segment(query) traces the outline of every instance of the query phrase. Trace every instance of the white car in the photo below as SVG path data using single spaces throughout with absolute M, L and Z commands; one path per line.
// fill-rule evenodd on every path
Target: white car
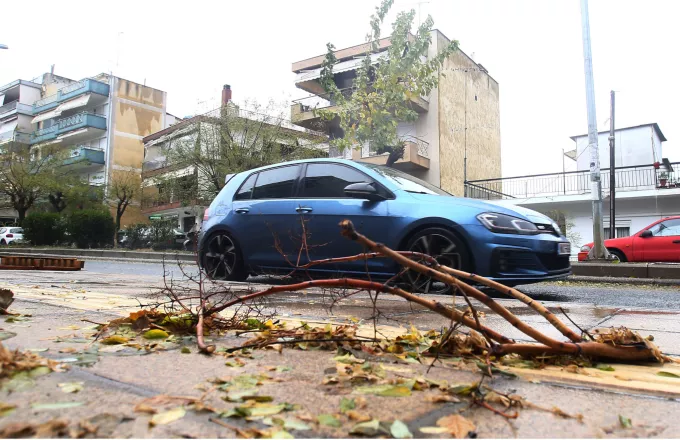
M 23 229 L 19 227 L 2 227 L 0 230 L 0 245 L 8 245 L 12 243 L 17 243 L 23 241 Z

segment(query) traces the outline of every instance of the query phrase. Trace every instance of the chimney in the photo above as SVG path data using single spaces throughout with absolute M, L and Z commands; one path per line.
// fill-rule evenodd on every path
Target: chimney
M 226 84 L 223 86 L 222 93 L 222 106 L 227 105 L 232 99 L 232 92 L 230 86 L 231 85 Z

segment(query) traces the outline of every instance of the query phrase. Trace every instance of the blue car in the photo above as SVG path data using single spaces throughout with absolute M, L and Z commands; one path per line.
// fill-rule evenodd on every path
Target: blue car
M 344 219 L 351 220 L 359 232 L 394 249 L 420 252 L 432 255 L 442 264 L 478 274 L 511 285 L 566 278 L 570 273 L 570 244 L 554 221 L 540 213 L 519 207 L 508 208 L 472 199 L 454 197 L 442 190 L 410 175 L 389 167 L 336 159 L 311 159 L 268 166 L 228 176 L 224 187 L 206 211 L 198 245 L 200 264 L 212 279 L 241 281 L 251 274 L 284 274 L 309 261 L 354 255 L 364 251 L 360 245 L 340 235 L 339 222 Z M 387 279 L 394 277 L 401 268 L 385 257 L 345 263 L 312 266 L 304 273 L 325 277 L 338 275 Z M 446 293 L 448 286 L 407 271 L 400 279 L 421 293 Z

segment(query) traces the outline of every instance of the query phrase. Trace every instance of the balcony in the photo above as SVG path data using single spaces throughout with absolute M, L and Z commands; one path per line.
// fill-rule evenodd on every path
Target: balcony
M 314 130 L 324 129 L 327 122 L 322 120 L 317 110 L 322 110 L 334 112 L 337 102 L 327 93 L 313 95 L 293 101 L 291 108 L 291 122 L 302 127 Z M 410 98 L 410 104 L 412 109 L 421 114 L 429 111 L 429 103 L 427 99 L 419 96 L 415 96 Z M 350 97 L 354 89 L 352 87 L 339 90 L 346 99 Z
M 32 115 L 32 107 L 29 105 L 21 103 L 17 100 L 15 100 L 0 107 L 0 119 L 16 114 Z
M 405 171 L 421 170 L 430 168 L 429 147 L 429 143 L 419 140 L 416 142 L 406 142 L 404 150 L 404 156 L 395 162 L 393 167 L 400 170 Z M 389 154 L 387 153 L 378 155 L 365 149 L 361 150 L 355 148 L 352 152 L 352 160 L 380 165 L 386 165 Z
M 69 157 L 63 161 L 63 166 L 71 166 L 79 168 L 86 168 L 92 166 L 99 166 L 105 164 L 105 153 L 103 150 L 86 147 L 79 147 L 72 150 Z
M 505 178 L 477 180 L 465 182 L 465 191 L 466 197 L 491 200 L 496 199 L 526 198 L 583 195 L 590 194 L 591 190 L 590 181 L 590 174 L 588 170 L 571 172 L 533 175 Z M 680 188 L 680 171 L 675 171 L 673 167 L 680 167 L 680 162 L 670 164 L 670 170 L 657 169 L 652 165 L 621 167 L 615 169 L 616 192 L 636 191 Z M 603 192 L 608 192 L 610 187 L 610 174 L 609 169 L 602 169 L 601 174 Z
M 10 131 L 6 132 L 0 133 L 0 144 L 4 144 L 6 143 L 13 142 L 23 144 L 30 144 L 30 134 L 16 131 Z
M 57 107 L 61 103 L 69 100 L 75 97 L 89 93 L 99 95 L 105 97 L 109 95 L 109 85 L 92 79 L 85 79 L 71 84 L 58 90 L 56 94 L 51 95 L 36 101 L 33 105 L 33 114 L 38 114 Z
M 97 135 L 106 130 L 106 118 L 100 115 L 83 112 L 57 120 L 53 126 L 35 131 L 31 136 L 30 144 L 35 144 L 43 141 L 68 138 L 72 141 L 81 141 L 94 135 Z

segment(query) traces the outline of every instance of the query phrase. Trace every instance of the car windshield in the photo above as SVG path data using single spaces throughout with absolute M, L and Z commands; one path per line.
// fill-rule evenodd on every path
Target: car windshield
M 7 230 L 7 228 L 0 228 L 0 234 L 4 234 Z
M 426 182 L 401 171 L 386 166 L 364 163 L 363 165 L 377 172 L 382 176 L 398 186 L 406 192 L 424 194 L 451 196 L 449 193 Z

